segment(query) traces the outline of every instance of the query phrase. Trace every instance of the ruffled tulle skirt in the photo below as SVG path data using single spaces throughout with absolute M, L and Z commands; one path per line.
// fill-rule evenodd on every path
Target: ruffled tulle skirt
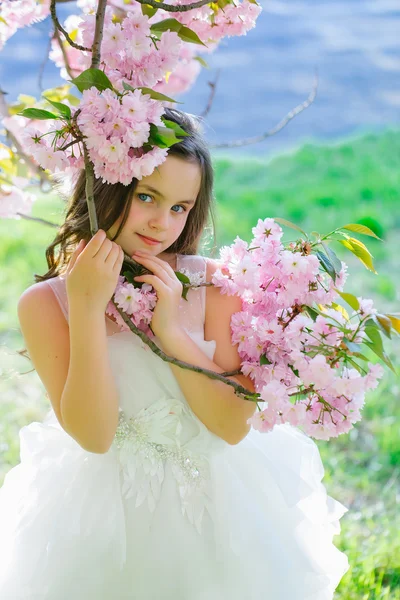
M 334 545 L 333 536 L 340 532 L 339 519 L 348 509 L 328 495 L 322 481 L 324 472 L 317 446 L 312 440 L 290 425 L 276 426 L 272 433 L 262 434 L 252 430 L 242 442 L 210 457 L 210 483 L 207 507 L 202 514 L 200 531 L 183 511 L 172 463 L 166 460 L 164 475 L 155 509 L 150 511 L 147 501 L 137 505 L 137 495 L 124 496 L 119 455 L 113 448 L 106 454 L 94 454 L 85 451 L 60 427 L 52 412 L 43 423 L 34 422 L 20 430 L 21 462 L 7 473 L 0 494 L 0 599 L 8 600 L 169 600 L 332 600 L 335 589 L 349 566 L 347 556 Z

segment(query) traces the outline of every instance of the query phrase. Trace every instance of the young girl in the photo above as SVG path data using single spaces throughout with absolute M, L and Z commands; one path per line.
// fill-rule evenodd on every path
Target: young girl
M 137 279 L 155 287 L 158 299 L 151 322 L 157 345 L 175 358 L 218 372 L 234 370 L 241 365 L 236 346 L 231 344 L 230 319 L 241 307 L 239 298 L 221 295 L 217 287 L 191 288 L 185 301 L 175 271 L 184 271 L 196 280 L 210 281 L 218 262 L 197 255 L 200 238 L 212 212 L 213 173 L 210 156 L 195 119 L 176 110 L 166 109 L 167 118 L 179 124 L 189 135 L 170 148 L 166 161 L 150 175 L 127 186 L 95 183 L 95 200 L 100 230 L 91 238 L 85 195 L 85 176 L 80 175 L 64 223 L 46 253 L 49 271 L 23 293 L 18 304 L 19 321 L 29 354 L 53 406 L 43 423 L 34 422 L 20 430 L 21 463 L 9 471 L 0 492 L 0 599 L 5 600 L 266 600 L 330 600 L 348 565 L 347 557 L 336 548 L 331 538 L 340 531 L 339 520 L 347 508 L 327 495 L 322 480 L 324 472 L 317 446 L 312 440 L 288 424 L 275 427 L 271 433 L 261 434 L 246 424 L 257 406 L 236 396 L 231 386 L 164 362 L 130 331 L 123 331 L 105 312 L 119 279 L 124 251 L 151 272 Z M 240 375 L 231 378 L 253 391 L 252 380 Z M 59 244 L 61 250 L 55 259 L 54 248 Z

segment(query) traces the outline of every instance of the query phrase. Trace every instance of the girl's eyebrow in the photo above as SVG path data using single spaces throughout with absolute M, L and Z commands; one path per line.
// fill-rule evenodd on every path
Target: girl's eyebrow
M 165 199 L 164 195 L 156 189 L 150 186 L 146 185 L 143 185 L 145 184 L 137 186 L 143 189 L 145 189 L 151 192 L 156 194 L 163 199 Z M 186 200 L 184 201 L 180 201 L 179 203 L 181 204 L 194 205 L 196 201 L 192 200 Z

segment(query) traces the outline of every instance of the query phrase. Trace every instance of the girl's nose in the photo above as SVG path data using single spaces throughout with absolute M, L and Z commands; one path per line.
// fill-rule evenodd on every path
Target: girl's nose
M 168 229 L 169 221 L 169 215 L 167 211 L 161 211 L 156 214 L 150 219 L 149 224 L 150 226 L 159 230 L 166 230 Z

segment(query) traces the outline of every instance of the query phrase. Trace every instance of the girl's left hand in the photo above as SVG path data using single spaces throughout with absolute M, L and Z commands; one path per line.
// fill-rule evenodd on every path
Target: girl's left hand
M 171 266 L 166 262 L 141 250 L 139 253 L 133 253 L 132 258 L 154 274 L 147 274 L 134 277 L 135 281 L 147 283 L 153 286 L 157 294 L 157 302 L 153 312 L 153 316 L 151 322 L 151 328 L 156 336 L 162 341 L 176 334 L 177 332 L 182 330 L 179 320 L 179 305 L 182 294 L 183 286 L 176 276 Z

